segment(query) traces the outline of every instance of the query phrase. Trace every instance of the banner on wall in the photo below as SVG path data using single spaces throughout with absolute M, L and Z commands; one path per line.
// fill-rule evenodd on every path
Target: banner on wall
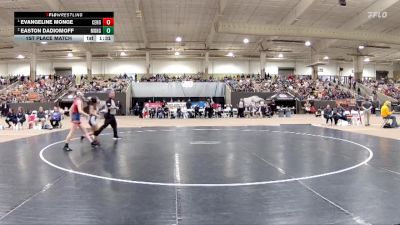
M 132 83 L 132 96 L 137 98 L 160 97 L 221 97 L 225 97 L 225 83 L 221 82 L 198 82 L 186 81 L 184 82 L 150 82 Z
M 335 101 L 338 106 L 339 104 L 342 105 L 355 106 L 356 104 L 356 99 L 339 99 L 341 100 L 337 100 Z
M 168 102 L 167 105 L 167 107 L 171 109 L 174 108 L 180 108 L 178 107 L 182 108 L 186 106 L 186 102 Z
M 152 102 L 150 103 L 145 103 L 145 107 L 146 106 L 149 108 L 161 108 L 162 107 L 162 103 L 160 102 Z
M 192 102 L 192 107 L 193 107 L 197 105 L 200 107 L 198 108 L 205 108 L 205 104 L 206 105 L 205 101 L 194 101 L 196 102 Z

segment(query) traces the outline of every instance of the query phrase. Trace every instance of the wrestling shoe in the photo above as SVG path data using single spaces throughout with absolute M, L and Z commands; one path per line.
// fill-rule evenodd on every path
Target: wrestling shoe
M 91 144 L 92 147 L 95 148 L 99 146 L 99 143 L 97 141 L 93 141 Z
M 63 148 L 64 151 L 72 151 L 72 150 L 69 146 L 65 145 Z

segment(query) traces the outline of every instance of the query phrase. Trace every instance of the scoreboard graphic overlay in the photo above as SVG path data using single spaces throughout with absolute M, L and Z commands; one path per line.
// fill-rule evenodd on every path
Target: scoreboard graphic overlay
M 114 12 L 14 12 L 14 41 L 39 42 L 114 42 Z

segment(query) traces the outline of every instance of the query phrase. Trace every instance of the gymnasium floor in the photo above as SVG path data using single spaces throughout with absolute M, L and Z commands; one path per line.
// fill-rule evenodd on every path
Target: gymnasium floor
M 107 129 L 100 139 L 102 146 L 92 150 L 88 143 L 75 140 L 71 143 L 72 152 L 62 152 L 62 141 L 66 135 L 66 130 L 49 132 L 45 131 L 23 132 L 30 137 L 6 140 L 4 136 L 0 151 L 0 224 L 393 224 L 400 223 L 399 205 L 400 199 L 400 157 L 397 137 L 400 129 L 391 129 L 391 138 L 367 135 L 366 131 L 375 133 L 388 132 L 377 125 L 367 128 L 359 127 L 330 129 L 337 127 L 314 126 L 307 124 L 284 124 L 277 118 L 266 122 L 262 120 L 226 120 L 226 127 L 218 120 L 204 120 L 159 122 L 135 120 L 129 124 L 126 119 L 120 119 L 120 124 L 139 127 L 124 127 L 119 130 L 123 139 L 114 143 Z M 287 123 L 297 123 L 302 117 L 286 118 Z M 320 119 L 310 123 L 321 123 Z M 206 126 L 195 126 L 201 123 Z M 147 123 L 150 127 L 142 127 Z

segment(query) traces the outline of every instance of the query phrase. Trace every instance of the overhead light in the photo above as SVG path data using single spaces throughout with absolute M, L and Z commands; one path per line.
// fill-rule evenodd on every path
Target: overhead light
M 306 41 L 305 44 L 305 46 L 310 46 L 311 44 L 311 42 L 310 41 Z
M 365 48 L 365 46 L 361 45 L 360 44 L 358 48 L 360 49 L 360 50 Z
M 49 42 L 39 42 L 43 45 L 44 45 L 48 43 Z
M 368 57 L 364 59 L 364 62 L 370 62 L 370 57 L 369 59 Z
M 243 39 L 243 43 L 248 44 L 249 43 L 249 39 L 248 38 L 244 38 L 246 39 Z
M 24 59 L 26 57 L 22 55 L 18 55 L 16 58 L 20 59 Z
M 67 56 L 69 57 L 73 57 L 73 54 L 72 53 L 68 53 Z
M 182 41 L 182 37 L 178 36 L 177 38 L 176 36 L 176 42 L 181 42 Z
M 124 52 L 121 52 L 120 55 L 121 56 L 125 56 L 128 55 Z
M 179 56 L 180 54 L 177 50 L 174 54 L 175 56 Z
M 234 57 L 234 56 L 233 52 L 230 52 L 226 55 L 229 57 Z
M 278 56 L 279 58 L 283 58 L 283 54 L 281 52 Z
M 327 60 L 330 58 L 328 56 L 323 56 L 325 57 L 322 59 Z

